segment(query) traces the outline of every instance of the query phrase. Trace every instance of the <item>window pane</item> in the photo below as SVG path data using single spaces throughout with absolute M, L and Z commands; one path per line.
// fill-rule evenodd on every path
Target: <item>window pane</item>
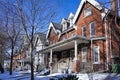
M 70 57 L 72 61 L 74 58 L 74 50 L 71 50 L 70 53 Z
M 86 36 L 86 27 L 84 27 L 86 26 L 82 27 L 82 36 Z
M 82 62 L 87 62 L 87 48 L 82 48 Z
M 95 35 L 95 28 L 94 23 L 93 21 L 90 25 L 91 31 L 91 36 L 94 35 Z
M 94 48 L 94 62 L 99 62 L 99 48 L 100 47 L 96 46 Z
M 92 8 L 88 8 L 84 10 L 84 17 L 86 17 L 92 14 L 91 9 Z

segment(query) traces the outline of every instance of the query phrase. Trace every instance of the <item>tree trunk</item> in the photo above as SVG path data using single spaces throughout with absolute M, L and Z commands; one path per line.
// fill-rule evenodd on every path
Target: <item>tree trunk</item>
M 31 80 L 34 80 L 34 72 L 33 59 L 33 47 L 31 43 L 30 47 L 30 51 L 31 57 L 30 55 L 31 61 L 30 59 L 31 63 Z
M 10 68 L 10 73 L 8 74 L 12 75 L 12 69 L 13 65 L 12 67 L 13 61 L 13 51 L 14 53 L 13 49 L 14 51 L 14 46 L 12 45 L 11 57 Z

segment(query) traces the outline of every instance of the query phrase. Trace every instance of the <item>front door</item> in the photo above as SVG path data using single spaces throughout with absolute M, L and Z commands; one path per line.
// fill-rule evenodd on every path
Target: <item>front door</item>
M 82 48 L 82 62 L 87 62 L 87 55 L 88 51 L 87 47 L 83 47 L 85 48 Z

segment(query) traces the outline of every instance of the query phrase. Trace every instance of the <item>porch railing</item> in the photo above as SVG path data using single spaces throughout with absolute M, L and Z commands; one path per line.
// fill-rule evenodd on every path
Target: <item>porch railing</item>
M 90 62 L 84 62 L 80 63 L 80 72 L 84 73 L 89 72 L 87 73 L 92 72 L 92 66 Z

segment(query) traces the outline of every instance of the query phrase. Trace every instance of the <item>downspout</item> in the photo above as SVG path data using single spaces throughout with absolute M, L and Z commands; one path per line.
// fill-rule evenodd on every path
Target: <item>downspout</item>
M 92 69 L 93 72 L 93 58 L 95 58 L 93 57 L 93 48 L 92 47 L 93 47 L 92 44 L 93 44 L 93 40 L 91 39 L 91 66 L 92 66 L 91 70 Z M 93 58 L 92 57 L 93 57 Z
M 112 49 L 112 43 L 111 38 L 112 40 L 111 36 L 111 32 L 110 23 L 109 24 L 109 29 L 110 41 L 110 58 L 113 58 Z
M 106 63 L 107 71 L 108 69 L 108 65 L 109 61 L 108 54 L 108 34 L 107 29 L 106 18 L 108 14 L 109 11 L 108 11 L 104 18 L 105 19 L 104 22 L 105 27 L 105 31 L 106 43 L 106 58 L 107 58 Z

